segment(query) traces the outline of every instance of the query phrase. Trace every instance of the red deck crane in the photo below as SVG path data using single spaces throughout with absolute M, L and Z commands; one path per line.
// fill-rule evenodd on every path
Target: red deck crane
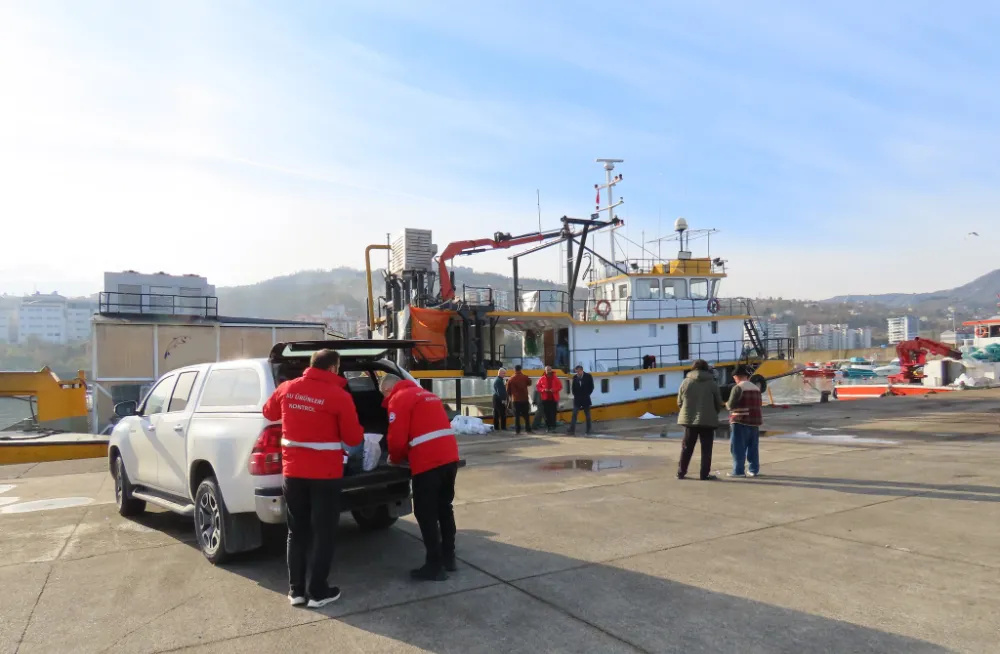
M 962 353 L 949 345 L 925 338 L 917 337 L 916 338 L 898 343 L 896 349 L 900 367 L 900 372 L 888 378 L 890 383 L 899 384 L 917 383 L 923 376 L 920 370 L 926 363 L 928 353 L 958 359 L 962 359 Z
M 536 232 L 513 237 L 508 233 L 496 232 L 492 238 L 461 241 L 450 243 L 441 254 L 438 260 L 441 289 L 441 297 L 442 301 L 454 300 L 455 290 L 447 265 L 454 257 L 461 255 L 468 255 L 491 250 L 505 249 L 539 241 L 566 236 L 566 229 L 560 229 L 546 232 Z

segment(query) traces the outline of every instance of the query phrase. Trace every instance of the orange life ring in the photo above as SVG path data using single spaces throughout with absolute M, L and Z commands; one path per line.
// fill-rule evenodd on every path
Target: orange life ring
M 716 314 L 720 308 L 720 304 L 718 298 L 713 298 L 709 300 L 707 307 L 708 311 L 712 314 Z
M 989 335 L 989 328 L 986 326 L 978 326 L 975 333 L 977 337 L 983 338 L 987 338 Z
M 601 299 L 596 303 L 595 307 L 595 311 L 599 316 L 603 318 L 609 315 L 611 310 L 611 306 L 609 301 L 605 299 Z

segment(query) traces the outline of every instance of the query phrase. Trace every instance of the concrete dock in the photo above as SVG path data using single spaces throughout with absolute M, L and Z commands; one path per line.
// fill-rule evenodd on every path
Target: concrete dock
M 447 582 L 414 584 L 407 574 L 423 560 L 419 534 L 411 516 L 384 533 L 361 533 L 348 516 L 342 520 L 333 576 L 344 592 L 340 601 L 318 612 L 289 606 L 280 542 L 223 567 L 211 567 L 193 545 L 191 520 L 154 511 L 133 522 L 117 516 L 105 462 L 98 459 L 2 466 L 0 474 L 0 652 L 457 652 L 997 652 L 1000 620 L 1000 391 L 973 391 L 927 397 L 869 400 L 766 410 L 761 478 L 708 482 L 674 479 L 680 445 L 671 419 L 598 423 L 595 438 L 494 436 L 463 439 L 462 450 L 470 465 L 459 473 L 457 505 L 459 569 Z M 728 442 L 717 441 L 713 468 L 724 473 L 729 461 Z

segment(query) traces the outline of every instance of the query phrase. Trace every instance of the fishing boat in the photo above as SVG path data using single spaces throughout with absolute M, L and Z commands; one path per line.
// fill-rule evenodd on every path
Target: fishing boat
M 899 372 L 889 375 L 886 382 L 875 382 L 853 383 L 846 381 L 836 385 L 832 394 L 839 400 L 850 400 L 894 396 L 924 395 L 955 391 L 961 388 L 953 383 L 965 368 L 961 361 L 962 353 L 950 345 L 917 336 L 916 338 L 898 343 L 896 349 L 899 365 Z M 944 359 L 928 361 L 928 355 L 936 355 Z
M 838 371 L 834 364 L 828 363 L 820 365 L 814 362 L 808 362 L 805 368 L 802 372 L 803 376 L 807 378 L 822 378 L 831 379 L 837 376 Z
M 589 218 L 561 217 L 557 229 L 514 235 L 496 232 L 492 237 L 452 242 L 439 253 L 429 230 L 408 229 L 388 244 L 371 245 L 366 252 L 369 286 L 369 328 L 374 338 L 412 339 L 414 347 L 398 354 L 400 364 L 425 386 L 442 396 L 458 413 L 491 417 L 489 380 L 502 367 L 521 365 L 528 376 L 538 377 L 551 365 L 564 382 L 560 419 L 566 420 L 571 406 L 569 376 L 578 364 L 594 376 L 593 418 L 601 420 L 676 412 L 676 392 L 695 359 L 708 360 L 722 384 L 731 383 L 736 366 L 745 365 L 767 380 L 793 371 L 793 339 L 762 338 L 752 300 L 722 295 L 721 287 L 728 274 L 725 261 L 710 254 L 711 229 L 691 230 L 684 218 L 676 220 L 674 234 L 655 240 L 655 253 L 640 244 L 641 257 L 628 257 L 617 238 L 622 222 L 614 213 L 624 200 L 613 201 L 614 191 L 624 178 L 613 171 L 620 160 L 602 159 L 606 182 L 594 185 L 599 198 Z M 529 246 L 509 256 L 512 267 L 512 288 L 458 286 L 448 265 L 456 256 Z M 526 288 L 518 278 L 521 258 L 558 245 L 565 254 L 565 287 Z M 371 251 L 389 250 L 383 295 L 375 298 L 371 276 Z M 658 252 L 670 244 L 678 246 L 674 256 L 660 257 Z M 690 243 L 703 242 L 706 252 L 696 257 Z M 607 235 L 607 248 L 600 248 L 595 241 L 599 235 Z M 608 199 L 605 207 L 600 204 L 601 192 Z

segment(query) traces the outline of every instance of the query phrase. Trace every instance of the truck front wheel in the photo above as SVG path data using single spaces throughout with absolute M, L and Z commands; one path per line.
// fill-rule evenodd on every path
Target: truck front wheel
M 370 507 L 364 509 L 352 510 L 351 515 L 359 526 L 364 531 L 370 531 L 383 530 L 388 528 L 396 522 L 397 518 L 390 514 L 388 505 L 378 505 L 380 506 Z

